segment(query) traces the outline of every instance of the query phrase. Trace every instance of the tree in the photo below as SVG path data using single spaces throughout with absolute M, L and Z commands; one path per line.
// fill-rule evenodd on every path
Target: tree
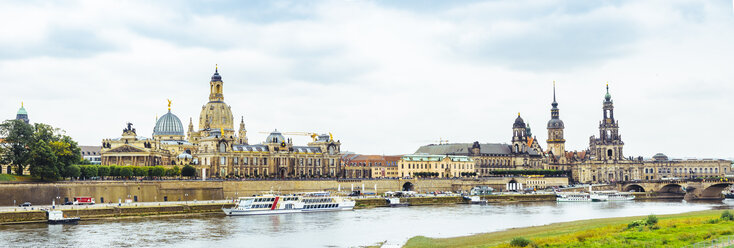
M 99 166 L 98 169 L 98 176 L 103 178 L 109 176 L 110 174 L 110 170 L 111 170 L 109 166 Z
M 181 173 L 181 171 L 179 167 L 178 166 L 174 166 L 174 167 L 167 170 L 166 172 L 167 176 L 172 177 L 176 177 L 180 175 Z
M 42 180 L 47 179 L 51 179 L 55 180 L 60 174 L 58 169 L 55 165 L 57 162 L 57 158 L 49 145 L 43 140 L 39 140 L 33 147 L 31 154 L 30 165 L 30 169 L 31 175 L 40 177 Z
M 133 169 L 131 167 L 127 166 L 123 167 L 122 166 L 119 170 L 119 176 L 123 177 L 128 178 L 132 176 L 133 176 Z
M 141 167 L 137 166 L 133 168 L 133 172 L 134 176 L 140 177 L 144 177 L 148 176 L 148 171 L 147 167 Z
M 120 168 L 122 167 L 115 165 L 110 165 L 110 176 L 115 177 L 119 177 L 120 175 Z
M 0 154 L 0 163 L 14 165 L 15 171 L 17 175 L 22 175 L 24 168 L 30 162 L 31 154 L 31 147 L 33 144 L 33 126 L 30 125 L 21 120 L 8 120 L 0 124 L 0 137 L 4 137 L 4 143 L 5 147 L 2 154 Z
M 72 165 L 68 167 L 67 167 L 63 174 L 64 177 L 75 178 L 77 178 L 81 176 L 81 170 L 79 166 L 77 165 Z
M 94 165 L 83 165 L 82 167 L 81 165 L 81 170 L 82 176 L 86 179 L 87 179 L 99 176 L 98 175 L 98 166 Z
M 165 175 L 166 170 L 164 167 L 160 166 L 154 166 L 156 167 L 152 167 L 149 172 L 149 175 L 153 177 L 161 177 Z
M 191 177 L 195 176 L 196 170 L 195 172 L 195 168 L 189 165 L 185 165 L 181 170 L 181 175 L 185 177 Z

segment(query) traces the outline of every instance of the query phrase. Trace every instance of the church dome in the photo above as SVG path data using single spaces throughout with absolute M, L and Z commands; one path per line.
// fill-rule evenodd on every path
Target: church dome
M 215 72 L 211 78 L 212 83 L 213 82 L 222 81 L 221 79 L 221 75 L 218 73 L 218 69 L 215 69 Z
M 169 109 L 169 112 L 158 119 L 154 128 L 153 136 L 160 135 L 179 135 L 184 136 L 184 129 L 182 124 L 180 120 L 176 115 L 172 114 Z
M 658 153 L 654 155 L 653 158 L 656 161 L 667 161 L 668 159 L 669 158 L 665 155 L 661 153 Z
M 519 112 L 518 115 L 513 125 L 513 128 L 526 128 L 526 126 L 523 119 L 521 118 Z
M 25 108 L 23 106 L 18 110 L 17 115 L 26 115 L 28 114 Z
M 558 119 L 550 119 L 548 123 L 547 128 L 564 128 L 564 124 L 562 120 Z
M 278 133 L 277 128 L 275 131 L 271 132 L 269 136 L 266 138 L 265 143 L 280 143 L 285 142 L 285 139 L 283 135 L 279 132 Z

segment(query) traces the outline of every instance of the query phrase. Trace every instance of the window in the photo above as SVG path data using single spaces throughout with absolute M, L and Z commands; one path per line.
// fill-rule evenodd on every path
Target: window
M 226 157 L 220 157 L 220 164 L 222 165 L 226 165 Z

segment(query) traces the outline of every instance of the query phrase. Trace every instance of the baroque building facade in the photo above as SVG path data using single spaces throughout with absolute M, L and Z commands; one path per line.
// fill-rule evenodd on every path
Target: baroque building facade
M 518 113 L 512 127 L 513 136 L 511 140 L 511 144 L 493 143 L 480 143 L 477 141 L 469 143 L 433 144 L 422 146 L 413 154 L 420 155 L 450 155 L 467 156 L 471 158 L 474 163 L 473 167 L 478 176 L 489 176 L 493 170 L 509 170 L 540 169 L 544 169 L 544 153 L 536 138 L 532 134 L 531 128 Z
M 120 165 L 149 166 L 163 165 L 167 166 L 192 164 L 197 170 L 197 176 L 206 177 L 294 178 L 323 177 L 336 177 L 342 175 L 339 159 L 341 145 L 340 141 L 335 141 L 330 134 L 312 135 L 313 141 L 304 146 L 293 145 L 292 139 L 287 139 L 277 130 L 273 132 L 261 144 L 249 144 L 243 117 L 237 130 L 234 129 L 234 117 L 230 106 L 224 102 L 224 84 L 217 68 L 209 83 L 209 99 L 202 107 L 198 121 L 198 128 L 195 128 L 191 118 L 188 127 L 188 131 L 185 135 L 183 126 L 179 118 L 170 111 L 170 100 L 168 113 L 157 120 L 152 138 L 139 137 L 130 123 L 123 131 L 122 137 L 114 139 L 106 139 L 102 141 L 102 164 L 109 165 L 113 164 Z

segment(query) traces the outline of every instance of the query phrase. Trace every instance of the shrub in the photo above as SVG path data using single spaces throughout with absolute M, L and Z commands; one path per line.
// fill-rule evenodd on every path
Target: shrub
M 654 215 L 650 215 L 645 219 L 646 225 L 652 226 L 658 223 L 658 218 Z
M 731 221 L 734 220 L 734 216 L 730 211 L 726 210 L 727 211 L 722 212 L 721 217 L 722 221 L 723 220 Z
M 524 247 L 528 246 L 531 242 L 530 240 L 523 237 L 516 237 L 511 240 L 510 245 L 513 246 L 520 247 Z
M 155 177 L 161 177 L 165 175 L 165 173 L 166 169 L 164 167 L 160 166 L 156 166 L 151 168 L 150 167 L 149 174 L 150 176 Z
M 83 165 L 79 168 L 81 168 L 81 172 L 82 176 L 86 179 L 99 176 L 98 175 L 98 169 L 96 165 Z
M 148 168 L 146 167 L 141 167 L 137 166 L 133 168 L 133 172 L 134 176 L 140 177 L 144 177 L 148 176 Z

